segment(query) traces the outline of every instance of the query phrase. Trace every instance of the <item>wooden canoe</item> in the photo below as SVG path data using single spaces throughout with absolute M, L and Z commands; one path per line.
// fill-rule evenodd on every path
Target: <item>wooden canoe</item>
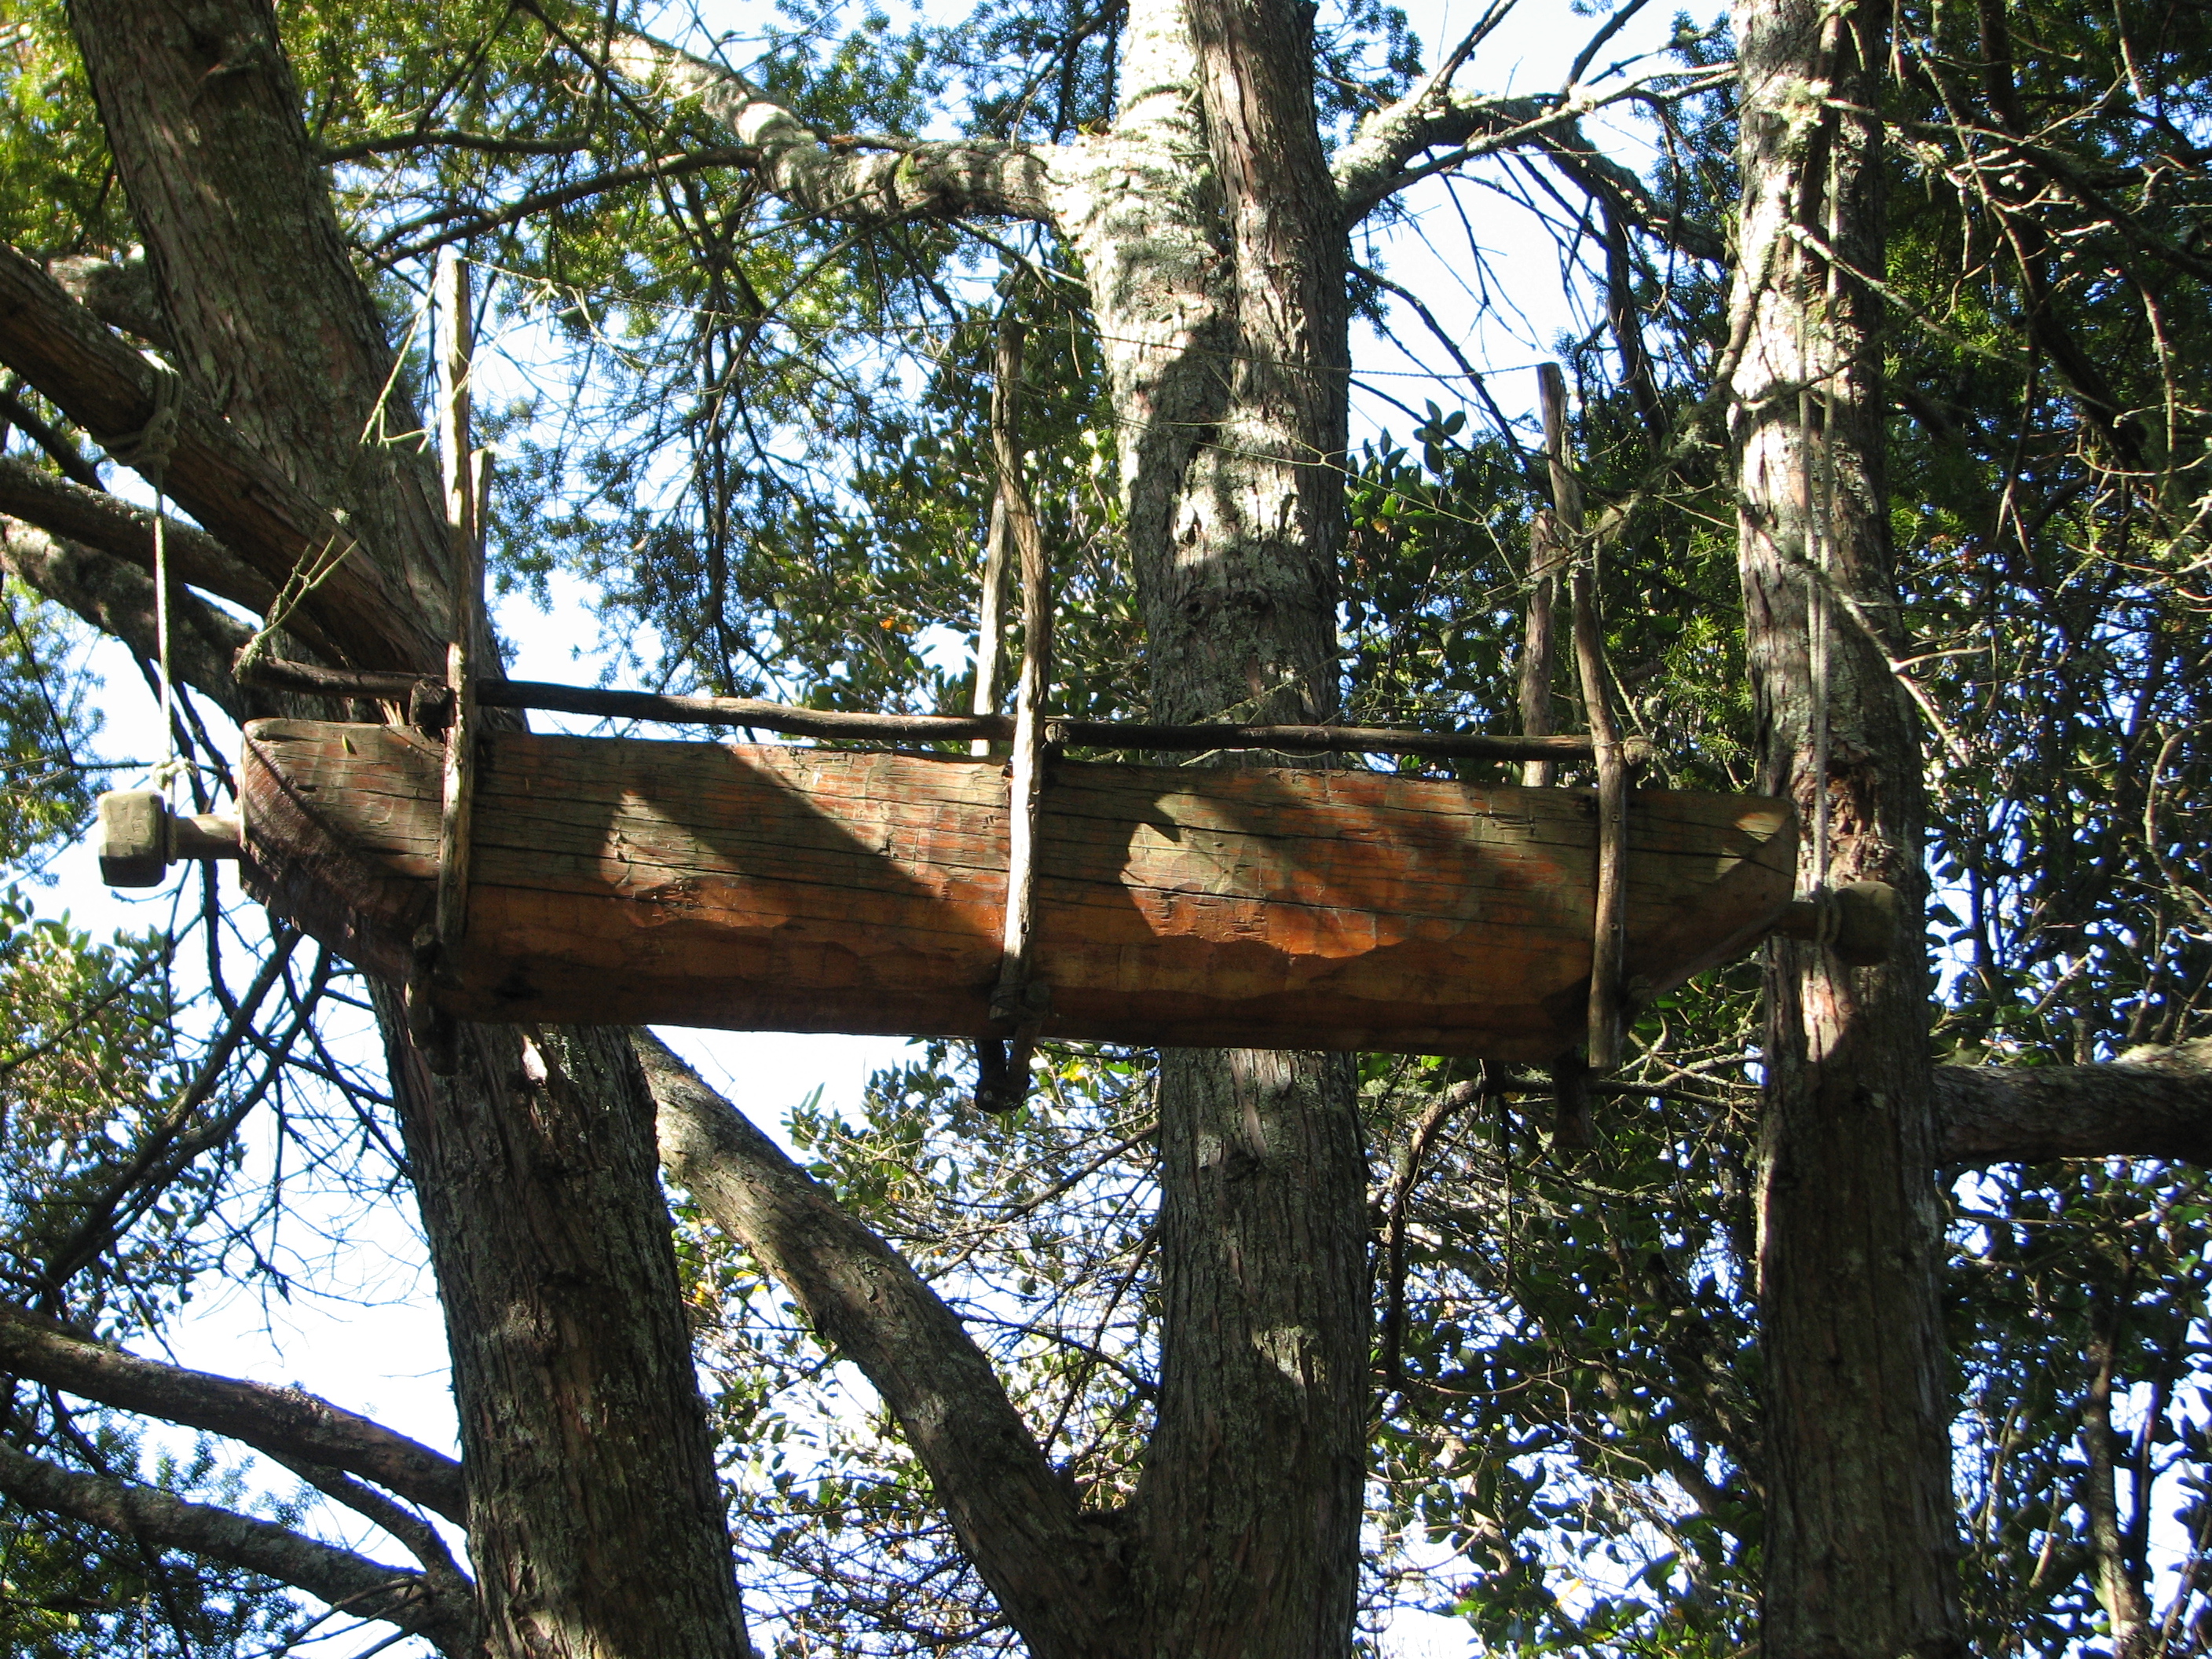
M 463 1018 L 953 1036 L 986 1036 L 1006 881 L 1006 781 L 999 762 L 794 747 L 497 733 L 479 750 L 465 938 L 440 970 L 437 1000 Z M 1595 801 L 1591 791 L 1484 787 L 1346 770 L 1182 769 L 1060 763 L 1050 772 L 1040 845 L 1036 972 L 1051 989 L 1044 1036 L 1149 1045 L 1271 1047 L 1444 1054 L 1537 1062 L 1559 1055 L 1583 1036 L 1595 883 Z M 442 749 L 407 727 L 270 720 L 248 726 L 240 776 L 245 866 L 255 892 L 368 971 L 399 979 L 433 902 Z M 1762 798 L 1641 790 L 1631 800 L 1628 975 L 1647 998 L 1744 948 L 1774 922 L 1792 890 L 1796 829 L 1786 804 Z

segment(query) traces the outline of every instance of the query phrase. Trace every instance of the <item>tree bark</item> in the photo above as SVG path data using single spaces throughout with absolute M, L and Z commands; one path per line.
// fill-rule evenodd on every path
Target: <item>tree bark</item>
M 2083 1403 L 2082 1449 L 2087 1464 L 2075 1494 L 2084 1515 L 2098 1599 L 2106 1615 L 2112 1659 L 2146 1659 L 2151 1652 L 2154 1612 L 2144 1589 L 2144 1565 L 2130 1548 L 2118 1494 L 2118 1470 L 2127 1456 L 2127 1437 L 2113 1423 L 2113 1384 L 2118 1347 L 2131 1291 L 2130 1276 L 2124 1275 L 2119 1288 L 2092 1312 L 2089 1350 L 2090 1383 Z
M 2007 1067 L 1938 1066 L 1934 1073 L 1942 1161 L 1948 1163 L 2004 1162 L 2118 1156 L 2212 1164 L 2212 1037 L 2172 1047 L 2128 1050 L 2115 1062 L 2079 1066 Z
M 1770 944 L 1759 1192 L 1759 1300 L 1768 1387 L 1764 1651 L 1775 1656 L 1875 1659 L 1963 1653 L 1936 1281 L 1941 1247 L 1928 1041 L 1928 980 L 1919 927 L 1901 927 L 1889 963 L 1853 970 L 1823 945 L 1778 939 Z M 1808 885 L 1881 879 L 1904 893 L 1912 918 L 1924 902 L 1919 747 L 1915 717 L 1887 663 L 1903 654 L 1888 544 L 1876 297 L 1852 272 L 1881 270 L 1880 21 L 1872 6 L 1802 0 L 1737 0 L 1742 169 L 1740 260 L 1733 302 L 1749 331 L 1734 386 L 1740 478 L 1740 559 L 1766 787 L 1796 799 L 1802 823 L 1816 826 L 1825 793 L 1829 830 L 1826 868 L 1815 831 L 1800 867 Z M 1832 268 L 1811 250 L 1817 244 L 1852 268 Z
M 473 1028 L 463 1033 L 463 1070 L 449 1084 L 429 1078 L 386 994 L 380 999 L 397 1101 L 453 1347 L 471 1536 L 489 1650 L 532 1659 L 726 1659 L 748 1649 L 651 1144 L 650 1101 L 622 1033 Z M 82 0 L 71 19 L 191 398 L 277 467 L 318 514 L 341 510 L 356 544 L 343 574 L 353 603 L 316 610 L 339 650 L 379 666 L 431 668 L 446 614 L 450 550 L 435 479 L 414 447 L 375 441 L 374 421 L 391 381 L 390 431 L 412 430 L 416 417 L 369 294 L 352 267 L 301 124 L 297 94 L 266 0 Z
M 0 1444 L 0 1492 L 27 1506 L 66 1515 L 153 1545 L 195 1552 L 298 1586 L 354 1617 L 383 1620 L 426 1638 L 447 1659 L 470 1659 L 481 1651 L 474 1608 L 457 1588 L 416 1571 L 386 1566 L 268 1522 L 214 1506 L 186 1502 L 161 1489 L 115 1481 L 68 1469 Z
M 719 1486 L 677 1285 L 668 1218 L 657 1187 L 652 1101 L 623 1030 L 462 1026 L 458 1075 L 434 1079 L 411 1048 L 396 1057 L 395 1087 L 452 1352 L 469 1497 L 469 1543 L 494 1654 L 533 1659 L 727 1659 L 747 1652 Z M 387 1030 L 404 1028 L 393 989 L 379 985 L 377 1000 Z

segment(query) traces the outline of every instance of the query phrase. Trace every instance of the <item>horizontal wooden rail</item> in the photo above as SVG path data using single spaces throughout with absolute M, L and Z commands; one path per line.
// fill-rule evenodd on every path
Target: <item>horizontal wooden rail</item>
M 671 695 L 488 678 L 476 684 L 478 705 L 681 724 L 737 726 L 803 737 L 888 743 L 1010 740 L 1014 726 L 1010 717 L 885 714 L 805 708 L 762 700 Z M 1588 736 L 1506 737 L 1469 732 L 1323 725 L 1161 724 L 1057 719 L 1048 720 L 1048 739 L 1055 744 L 1164 752 L 1240 749 L 1293 753 L 1383 753 L 1495 760 L 1589 759 L 1594 751 Z M 247 684 L 307 695 L 398 702 L 442 697 L 446 689 L 435 679 L 404 673 L 334 669 L 280 659 L 262 659 L 246 667 L 241 677 Z M 1633 738 L 1623 745 L 1632 766 L 1649 759 L 1650 744 Z

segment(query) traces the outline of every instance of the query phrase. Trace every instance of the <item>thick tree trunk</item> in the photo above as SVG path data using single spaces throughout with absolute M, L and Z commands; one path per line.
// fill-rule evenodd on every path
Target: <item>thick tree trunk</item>
M 383 1021 L 403 1127 L 448 1324 L 469 1495 L 469 1531 L 492 1652 L 503 1656 L 726 1659 L 746 1650 L 708 1439 L 681 1310 L 666 1215 L 656 1184 L 649 1099 L 623 1036 L 615 1032 L 466 1030 L 459 1075 L 434 1085 L 386 1006 Z M 362 441 L 392 366 L 380 319 L 349 262 L 301 125 L 297 94 L 265 0 L 82 0 L 73 21 L 121 177 L 140 226 L 179 365 L 193 390 L 326 507 L 343 509 L 392 591 L 412 600 L 413 615 L 361 617 L 356 638 L 333 644 L 368 653 L 397 635 L 422 642 L 409 667 L 434 668 L 447 588 L 447 542 L 434 479 L 412 447 Z M 403 401 L 386 423 L 396 433 L 415 425 L 413 406 Z
M 1062 219 L 1089 265 L 1119 425 L 1131 556 L 1147 622 L 1154 719 L 1328 720 L 1337 708 L 1334 605 L 1346 393 L 1345 247 L 1340 213 L 1313 120 L 1310 12 L 1278 0 L 1154 0 L 1133 5 L 1125 39 L 1122 102 L 1103 166 L 1064 202 L 1082 210 Z M 1370 1327 L 1363 1157 L 1351 1065 L 1323 1055 L 1182 1049 L 1161 1057 L 1163 1393 L 1137 1505 L 1133 1572 L 1140 1653 L 1320 1659 L 1348 1652 L 1357 1587 Z
M 1936 1280 L 1941 1247 L 1922 930 L 1902 927 L 1889 963 L 1852 970 L 1821 945 L 1778 940 L 1770 945 L 1765 1103 L 1760 1155 L 1760 1306 L 1768 1382 L 1764 1647 L 1771 1656 L 1878 1659 L 1957 1654 L 1962 1650 Z M 1883 879 L 1921 908 L 1923 816 L 1917 725 L 1887 660 L 1902 654 L 1888 546 L 1875 295 L 1811 251 L 1823 246 L 1855 270 L 1881 270 L 1879 17 L 1869 5 L 1822 6 L 1818 0 L 1738 0 L 1743 191 L 1736 305 L 1752 311 L 1736 380 L 1741 571 L 1765 765 L 1765 787 L 1795 799 L 1808 836 L 1803 872 L 1808 884 Z M 1829 828 L 1825 866 L 1817 828 L 1824 794 Z
M 726 1659 L 747 1652 L 712 1449 L 678 1297 L 667 1214 L 659 1194 L 653 1101 L 623 1030 L 463 1025 L 459 1074 L 435 1079 L 410 1049 L 395 1069 L 396 1093 L 452 1351 L 469 1497 L 468 1540 L 494 1654 L 532 1659 Z M 379 1007 L 387 1030 L 404 1029 L 396 996 L 380 989 Z

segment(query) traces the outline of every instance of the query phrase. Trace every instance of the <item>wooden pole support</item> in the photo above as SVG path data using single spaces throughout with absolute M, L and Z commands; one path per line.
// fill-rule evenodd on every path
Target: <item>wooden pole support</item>
M 987 532 L 986 558 L 979 594 L 975 676 L 970 709 L 978 716 L 996 716 L 999 708 L 1008 580 L 1015 562 L 1009 556 L 1015 532 L 1008 511 L 1008 487 L 1002 474 L 993 500 Z M 995 450 L 1001 428 L 1017 443 L 1018 434 L 1011 431 L 1012 399 L 1018 395 L 1021 323 L 1008 311 L 1000 319 L 991 413 Z M 970 740 L 970 755 L 985 757 L 994 751 L 994 738 L 981 735 Z M 1004 372 L 1009 355 L 1017 370 L 1012 377 Z
M 1599 813 L 1595 932 L 1589 1005 L 1588 1066 L 1600 1077 L 1620 1066 L 1626 1014 L 1627 798 L 1629 760 L 1613 709 L 1595 600 L 1594 562 L 1583 546 L 1583 499 L 1568 454 L 1563 374 L 1556 362 L 1539 366 L 1540 403 L 1555 512 L 1553 562 L 1575 562 L 1571 580 L 1574 647 L 1598 777 Z
M 113 887 L 149 887 L 160 884 L 170 863 L 184 860 L 235 860 L 240 857 L 242 836 L 239 818 L 221 815 L 179 816 L 172 812 L 162 793 L 155 791 L 121 791 L 101 793 L 97 801 L 96 850 L 103 881 Z
M 1024 645 L 1009 779 L 1008 817 L 1009 858 L 1000 968 L 990 1007 L 992 1018 L 1010 1027 L 1001 1066 L 996 1054 L 979 1060 L 978 1103 L 988 1110 L 1012 1111 L 1026 1095 L 1030 1060 L 1043 1013 L 1049 1005 L 1049 986 L 1036 976 L 1033 948 L 1036 908 L 1036 879 L 1048 736 L 1044 708 L 1051 678 L 1053 621 L 1048 568 L 1039 527 L 1021 475 L 1022 457 L 1017 433 L 1023 335 L 1018 325 L 1000 331 L 997 354 L 994 433 L 1000 504 L 1019 559 L 1023 606 Z
M 482 550 L 477 532 L 480 462 L 471 442 L 471 299 L 465 264 L 450 246 L 441 252 L 435 277 L 441 323 L 439 354 L 442 376 L 440 421 L 442 471 L 452 557 L 450 629 L 446 679 L 452 698 L 446 736 L 446 757 L 434 923 L 438 946 L 448 951 L 457 947 L 465 931 L 477 717 L 474 659 L 482 606 Z
M 1533 738 L 1553 735 L 1553 688 L 1556 653 L 1557 569 L 1565 550 L 1553 513 L 1540 508 L 1532 519 L 1529 535 L 1529 588 L 1522 654 L 1518 667 L 1519 704 L 1523 734 Z M 1555 784 L 1558 760 L 1538 757 L 1523 762 L 1521 781 L 1525 787 L 1547 787 Z
M 1564 380 L 1559 364 L 1548 362 L 1538 366 L 1540 406 L 1553 500 L 1550 512 L 1540 511 L 1531 519 L 1529 557 L 1530 590 L 1519 678 L 1519 699 L 1524 734 L 1541 737 L 1552 733 L 1552 693 L 1556 655 L 1555 635 L 1559 571 L 1578 544 L 1583 529 L 1583 498 L 1572 468 L 1566 440 Z M 1557 762 L 1548 757 L 1533 757 L 1522 765 L 1523 787 L 1551 787 L 1556 781 Z
M 1620 1066 L 1626 1012 L 1623 975 L 1626 955 L 1626 884 L 1628 771 L 1609 697 L 1590 572 L 1577 568 L 1571 579 L 1577 658 L 1595 749 L 1599 809 L 1595 917 L 1589 1008 L 1589 1066 L 1600 1077 Z
M 404 993 L 410 1035 L 433 1073 L 451 1075 L 459 1064 L 457 1023 L 436 1005 L 431 984 L 459 950 L 466 929 L 478 719 L 475 657 L 481 625 L 483 569 L 480 508 L 486 488 L 485 460 L 471 447 L 470 380 L 472 363 L 472 301 L 465 262 L 451 246 L 440 252 L 433 285 L 440 325 L 435 346 L 441 385 L 437 412 L 443 489 L 450 550 L 449 636 L 446 673 L 447 714 L 435 889 L 430 924 L 417 938 Z
M 1573 470 L 1566 441 L 1564 380 L 1562 371 L 1555 362 L 1538 365 L 1540 414 L 1551 484 L 1560 528 L 1571 543 L 1583 530 L 1583 501 L 1578 480 Z

